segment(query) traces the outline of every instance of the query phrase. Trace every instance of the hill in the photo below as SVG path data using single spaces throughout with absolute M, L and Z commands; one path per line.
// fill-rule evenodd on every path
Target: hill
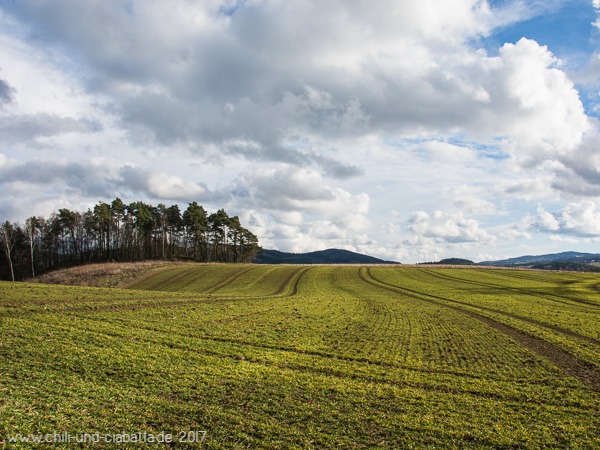
M 382 260 L 374 257 L 340 249 L 330 249 L 319 251 L 304 253 L 288 253 L 275 250 L 268 250 L 264 249 L 253 261 L 259 264 L 401 264 L 396 262 Z
M 423 263 L 421 264 L 442 265 L 474 265 L 476 264 L 472 261 L 467 259 L 459 258 L 447 258 L 441 260 L 437 262 L 429 262 Z
M 573 252 L 563 252 L 543 255 L 528 255 L 501 260 L 480 262 L 479 265 L 490 266 L 519 267 L 525 267 L 546 269 L 563 270 L 596 271 L 598 266 L 593 265 L 600 262 L 600 254 Z

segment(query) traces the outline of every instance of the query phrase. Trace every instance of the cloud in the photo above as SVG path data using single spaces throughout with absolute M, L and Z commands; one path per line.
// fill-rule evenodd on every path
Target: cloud
M 527 202 L 566 201 L 580 203 L 600 195 L 599 126 L 586 112 L 565 64 L 549 49 L 528 38 L 486 50 L 476 47 L 497 30 L 562 8 L 566 0 L 489 2 L 482 0 L 407 0 L 257 1 L 117 0 L 97 1 L 59 0 L 48 2 L 27 0 L 2 3 L 0 106 L 0 136 L 5 145 L 0 163 L 1 188 L 23 203 L 47 205 L 46 199 L 84 204 L 119 195 L 182 202 L 197 200 L 209 207 L 222 207 L 251 221 L 266 246 L 305 251 L 329 246 L 376 251 L 381 255 L 441 255 L 449 249 L 465 251 L 494 244 L 495 240 L 538 239 L 534 228 L 497 224 L 515 222 L 532 208 Z M 593 57 L 584 80 L 588 87 L 598 82 Z M 5 199 L 1 211 L 12 211 Z M 398 210 L 398 217 L 389 217 L 391 208 Z
M 369 196 L 364 193 L 354 195 L 339 188 L 328 186 L 321 175 L 313 170 L 286 165 L 279 165 L 271 168 L 254 168 L 242 176 L 237 190 L 243 192 L 243 202 L 273 213 L 288 212 L 292 211 L 303 215 L 321 218 L 339 226 L 352 230 L 362 230 L 368 225 L 367 215 L 369 210 Z
M 164 200 L 173 200 L 182 202 L 199 201 L 212 201 L 218 194 L 210 191 L 202 184 L 184 180 L 180 177 L 138 166 L 133 166 L 120 161 L 96 158 L 86 161 L 70 161 L 63 159 L 34 159 L 23 163 L 0 154 L 0 184 L 3 190 L 13 189 L 18 186 L 26 186 L 29 192 L 38 190 L 41 186 L 46 191 L 67 194 L 74 200 L 87 198 L 108 200 L 118 195 L 130 197 Z M 19 195 L 32 195 L 22 193 Z
M 533 178 L 521 178 L 502 181 L 495 189 L 499 194 L 511 198 L 529 200 L 552 197 L 555 194 L 552 188 L 552 184 L 554 181 L 554 177 L 546 173 L 539 173 Z
M 584 136 L 581 144 L 574 153 L 565 155 L 559 159 L 554 171 L 557 177 L 553 183 L 553 187 L 558 190 L 584 196 L 595 196 L 600 195 L 600 156 L 597 150 L 600 145 L 600 129 L 594 128 Z
M 109 97 L 104 110 L 117 118 L 122 129 L 137 131 L 128 136 L 145 135 L 161 147 L 183 145 L 204 156 L 212 151 L 245 157 L 252 161 L 274 161 L 300 165 L 313 164 L 329 176 L 344 179 L 362 174 L 358 166 L 344 160 L 344 150 L 318 145 L 321 140 L 339 136 L 356 137 L 375 132 L 401 134 L 452 132 L 459 126 L 468 133 L 509 136 L 511 149 L 524 160 L 571 149 L 581 133 L 581 113 L 576 93 L 549 50 L 527 40 L 505 45 L 495 59 L 467 48 L 464 40 L 490 32 L 492 11 L 484 1 L 386 1 L 375 4 L 361 0 L 315 5 L 309 1 L 246 3 L 227 15 L 218 0 L 195 5 L 178 1 L 169 6 L 155 0 L 143 3 L 114 0 L 105 3 L 62 0 L 52 6 L 32 1 L 25 7 L 7 5 L 5 10 L 32 27 L 31 38 L 67 47 L 70 57 L 85 60 L 88 90 Z M 95 17 L 95 27 L 86 26 L 74 17 Z M 292 142 L 299 136 L 312 144 L 298 149 Z M 234 145 L 240 142 L 251 142 L 252 146 Z
M 6 142 L 20 142 L 56 136 L 67 133 L 95 133 L 101 131 L 101 125 L 96 121 L 85 119 L 76 119 L 68 117 L 61 117 L 49 114 L 39 114 L 35 115 L 27 115 L 3 117 L 0 123 L 0 137 Z
M 0 158 L 0 162 L 5 161 L 0 166 L 0 185 L 4 186 L 14 184 L 34 186 L 45 186 L 47 190 L 54 186 L 61 190 L 67 189 L 74 194 L 92 196 L 112 196 L 111 187 L 106 181 L 112 177 L 111 168 L 106 166 L 102 160 L 91 161 L 85 163 L 70 161 L 63 159 L 35 159 L 22 163 L 16 160 L 5 158 Z
M 197 183 L 183 180 L 181 177 L 137 167 L 125 166 L 119 170 L 119 176 L 115 183 L 122 188 L 128 189 L 133 193 L 141 194 L 153 198 L 169 200 L 188 201 L 198 200 L 201 201 L 209 198 L 209 192 L 206 187 Z
M 547 160 L 570 154 L 578 148 L 590 126 L 588 119 L 573 83 L 562 70 L 556 67 L 558 61 L 546 47 L 541 46 L 534 41 L 522 38 L 517 44 L 505 44 L 500 51 L 502 63 L 502 83 L 511 107 L 510 122 L 506 129 L 509 140 L 508 145 L 513 154 L 525 165 L 535 165 Z
M 454 206 L 461 212 L 470 216 L 475 215 L 479 216 L 486 215 L 495 215 L 497 212 L 495 204 L 484 198 L 488 193 L 483 189 L 463 184 L 445 190 L 446 195 L 445 196 L 454 200 Z
M 375 6 L 370 1 L 334 2 L 319 6 L 305 0 L 288 4 L 277 2 L 247 3 L 224 15 L 222 2 L 175 2 L 169 6 L 155 0 L 143 3 L 114 0 L 105 3 L 62 0 L 52 6 L 37 2 L 4 5 L 7 12 L 30 27 L 30 40 L 66 49 L 67 57 L 85 62 L 84 80 L 88 90 L 109 98 L 104 111 L 117 117 L 121 128 L 136 131 L 128 136 L 147 135 L 159 146 L 185 145 L 202 156 L 211 148 L 253 160 L 286 162 L 298 165 L 314 164 L 329 176 L 344 179 L 362 174 L 359 168 L 338 156 L 289 146 L 291 136 L 301 135 L 317 140 L 337 135 L 355 136 L 370 131 L 372 127 L 409 127 L 429 116 L 443 121 L 448 109 L 435 106 L 427 97 L 432 93 L 457 101 L 460 95 L 477 96 L 481 89 L 471 85 L 464 76 L 456 77 L 436 66 L 437 54 L 461 45 L 464 38 L 484 31 L 480 18 L 490 13 L 485 2 L 473 1 L 447 2 L 432 0 L 423 3 L 386 1 Z M 94 17 L 94 27 L 85 25 L 79 17 Z M 421 64 L 432 67 L 431 74 L 415 71 Z M 257 143 L 251 148 L 229 144 L 242 141 Z M 430 80 L 424 83 L 417 78 L 423 74 Z
M 4 104 L 11 103 L 14 99 L 14 92 L 15 92 L 14 88 L 9 85 L 7 81 L 0 79 L 0 108 Z
M 582 238 L 595 238 L 600 237 L 600 213 L 595 202 L 591 201 L 570 203 L 559 212 L 555 213 L 547 212 L 542 206 L 538 207 L 537 214 L 530 228 L 544 232 Z
M 352 194 L 339 188 L 329 186 L 319 172 L 306 168 L 300 168 L 290 165 L 279 164 L 272 167 L 251 167 L 236 181 L 229 207 L 241 211 L 241 217 L 250 224 L 250 229 L 257 234 L 267 248 L 276 248 L 280 250 L 297 252 L 321 249 L 331 246 L 357 251 L 359 245 L 364 245 L 364 240 L 360 237 L 369 226 L 369 197 L 366 193 Z
M 531 240 L 532 236 L 529 232 L 521 230 L 516 227 L 515 227 L 508 229 L 501 232 L 500 234 L 502 237 L 510 240 L 523 239 Z
M 460 213 L 445 213 L 441 211 L 435 211 L 431 214 L 424 211 L 417 211 L 410 216 L 409 223 L 409 229 L 417 236 L 425 238 L 430 238 L 438 242 L 460 243 L 475 242 L 486 243 L 493 242 L 495 238 L 479 227 L 479 223 L 475 220 L 466 218 Z

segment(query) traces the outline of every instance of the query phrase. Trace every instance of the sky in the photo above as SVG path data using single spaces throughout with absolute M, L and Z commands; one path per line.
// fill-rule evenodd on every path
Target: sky
M 47 216 L 62 207 L 83 211 L 104 200 L 142 201 L 185 207 L 194 200 L 211 212 L 223 208 L 258 236 L 263 248 L 294 252 L 340 248 L 407 263 L 459 257 L 480 261 L 567 250 L 600 253 L 600 0 L 311 0 L 0 0 L 0 219 L 23 223 L 31 215 Z

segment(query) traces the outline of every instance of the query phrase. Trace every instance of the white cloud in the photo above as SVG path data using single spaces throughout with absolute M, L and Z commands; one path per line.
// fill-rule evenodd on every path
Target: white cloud
M 544 173 L 538 173 L 534 178 L 520 178 L 503 181 L 496 187 L 496 190 L 500 195 L 512 198 L 524 199 L 529 201 L 532 200 L 544 198 L 549 198 L 554 196 L 554 192 L 552 188 L 552 184 L 554 181 L 554 176 Z
M 410 216 L 409 223 L 409 230 L 418 236 L 426 238 L 431 238 L 439 242 L 461 243 L 472 242 L 493 242 L 495 238 L 479 227 L 479 223 L 475 220 L 466 218 L 460 213 L 445 213 L 441 211 L 435 211 L 431 214 L 424 211 L 417 211 Z
M 361 230 L 368 226 L 369 196 L 364 193 L 353 195 L 339 188 L 327 186 L 322 176 L 314 170 L 286 165 L 280 165 L 269 168 L 252 168 L 240 179 L 248 195 L 243 197 L 244 204 L 250 201 L 254 205 L 268 211 L 273 211 L 279 213 L 292 211 L 296 213 L 294 220 L 299 221 L 298 213 L 307 216 L 320 217 L 351 230 Z
M 444 191 L 445 197 L 452 199 L 456 209 L 467 215 L 472 216 L 493 215 L 497 214 L 497 210 L 493 202 L 489 201 L 484 197 L 489 194 L 484 189 L 467 185 L 466 183 L 458 186 L 455 186 Z
M 518 228 L 511 228 L 500 233 L 502 237 L 503 237 L 510 240 L 520 239 L 524 238 L 525 239 L 531 240 L 532 236 L 529 232 L 517 229 Z
M 121 184 L 125 187 L 144 194 L 154 198 L 184 201 L 190 201 L 193 199 L 202 199 L 206 198 L 207 189 L 199 184 L 188 181 L 184 181 L 181 177 L 134 167 L 124 166 L 120 171 Z
M 570 203 L 563 208 L 560 212 L 554 213 L 547 212 L 543 207 L 539 206 L 537 216 L 532 226 L 541 231 L 576 237 L 587 238 L 600 237 L 600 212 L 597 208 L 597 203 L 590 201 L 583 201 L 585 202 Z
M 104 2 L 70 0 L 2 2 L 0 22 L 0 134 L 4 145 L 0 162 L 0 185 L 15 198 L 0 202 L 0 215 L 27 214 L 21 205 L 90 204 L 117 195 L 183 202 L 197 200 L 209 207 L 225 207 L 252 222 L 264 245 L 301 251 L 335 246 L 403 258 L 429 257 L 452 250 L 482 253 L 498 239 L 536 241 L 534 229 L 510 226 L 532 208 L 527 202 L 572 202 L 595 201 L 600 194 L 599 126 L 586 114 L 575 85 L 552 50 L 526 39 L 484 52 L 475 44 L 501 27 L 557 10 L 565 0 L 505 1 L 494 7 L 484 0 L 282 1 L 108 0 Z M 593 57 L 587 72 L 580 75 L 588 87 L 598 82 Z M 551 227 L 549 216 L 538 229 Z M 558 214 L 559 230 L 568 228 Z
M 511 103 L 510 125 L 505 129 L 510 140 L 508 145 L 515 156 L 526 164 L 538 164 L 547 159 L 551 159 L 566 155 L 576 150 L 583 140 L 583 134 L 591 128 L 575 87 L 565 73 L 557 67 L 558 60 L 544 47 L 531 40 L 522 39 L 516 44 L 505 44 L 500 52 L 503 68 L 503 84 Z

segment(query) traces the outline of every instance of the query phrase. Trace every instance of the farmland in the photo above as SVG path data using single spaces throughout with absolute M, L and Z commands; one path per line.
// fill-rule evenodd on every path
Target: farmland
M 177 448 L 534 448 L 547 447 L 600 448 L 600 277 L 592 274 L 483 269 L 364 266 L 299 266 L 178 264 L 148 271 L 117 289 L 25 283 L 0 283 L 0 448 L 31 448 L 28 444 L 8 443 L 9 436 L 54 433 L 153 433 L 206 430 L 204 443 L 179 443 Z M 85 444 L 90 448 L 114 448 L 109 443 Z M 67 448 L 67 444 L 53 443 L 47 447 Z

